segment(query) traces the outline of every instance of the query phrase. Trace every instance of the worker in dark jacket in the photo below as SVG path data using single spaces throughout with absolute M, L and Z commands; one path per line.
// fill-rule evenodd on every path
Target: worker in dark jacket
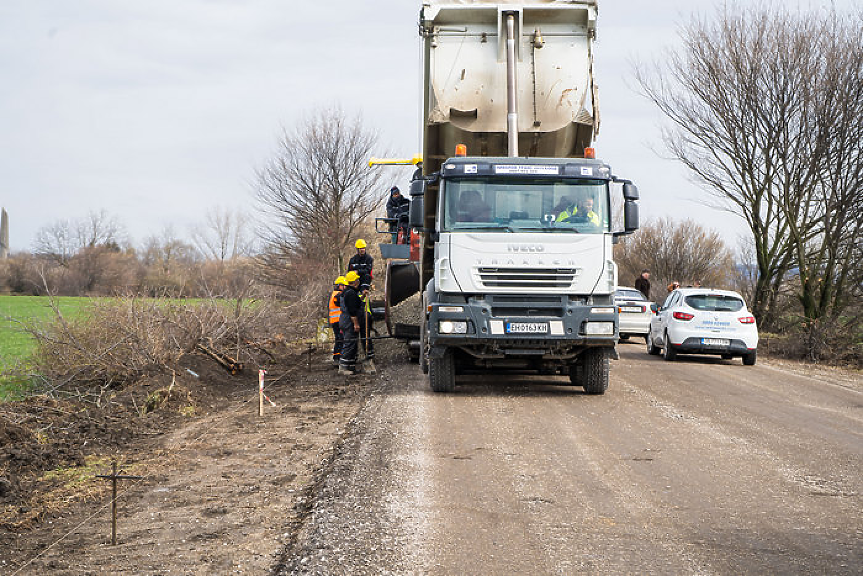
M 641 274 L 639 278 L 636 279 L 634 287 L 641 292 L 644 296 L 646 300 L 650 300 L 650 283 L 649 281 L 650 273 L 649 269 L 644 269 Z
M 341 295 L 347 283 L 344 276 L 340 276 L 335 280 L 333 291 L 330 296 L 328 305 L 329 311 L 329 324 L 333 332 L 334 342 L 332 357 L 332 362 L 335 367 L 339 367 L 339 362 L 343 345 L 343 339 L 339 321 L 341 313 Z
M 359 338 L 360 334 L 360 316 L 364 314 L 364 304 L 359 293 L 360 277 L 355 271 L 350 271 L 344 276 L 347 284 L 341 296 L 340 319 L 339 323 L 342 332 L 343 342 L 339 364 L 339 374 L 346 375 L 357 375 L 356 364 Z
M 373 277 L 373 258 L 367 254 L 367 247 L 366 242 L 362 239 L 358 239 L 355 244 L 357 252 L 349 261 L 348 267 L 348 271 L 354 271 L 359 275 L 360 283 L 359 287 L 360 291 L 367 295 L 370 288 Z
M 387 202 L 386 206 L 387 218 L 397 220 L 397 222 L 391 222 L 389 227 L 392 234 L 392 243 L 395 244 L 398 240 L 399 226 L 403 227 L 407 225 L 407 220 L 410 200 L 401 195 L 399 188 L 394 185 L 390 190 L 390 197 Z

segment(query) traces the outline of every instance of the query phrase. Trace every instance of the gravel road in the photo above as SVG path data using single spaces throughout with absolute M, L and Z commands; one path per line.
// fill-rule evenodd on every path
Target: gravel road
M 605 396 L 588 396 L 559 379 L 524 377 L 466 377 L 452 395 L 432 395 L 416 365 L 399 364 L 383 368 L 381 390 L 368 402 L 335 459 L 294 546 L 285 552 L 279 573 L 338 574 L 763 574 L 805 573 L 860 574 L 863 570 L 863 378 L 857 373 L 805 370 L 798 365 L 761 362 L 752 368 L 714 358 L 685 357 L 673 363 L 646 355 L 641 344 L 621 344 L 621 360 L 613 363 L 611 386 Z

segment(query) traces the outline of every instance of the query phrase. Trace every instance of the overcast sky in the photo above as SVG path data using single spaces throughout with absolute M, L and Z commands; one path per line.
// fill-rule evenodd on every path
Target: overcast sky
M 12 250 L 30 250 L 37 229 L 63 218 L 80 218 L 92 210 L 105 210 L 123 223 L 136 244 L 170 226 L 183 236 L 213 206 L 255 211 L 250 186 L 256 170 L 271 154 L 281 126 L 290 127 L 318 106 L 339 105 L 349 114 L 361 113 L 366 125 L 379 130 L 384 144 L 408 157 L 420 151 L 420 43 L 416 28 L 420 1 L 402 0 L 298 2 L 285 0 L 1 0 L 0 5 L 0 203 L 9 213 Z M 705 196 L 674 161 L 663 159 L 659 133 L 660 119 L 632 82 L 633 60 L 652 60 L 677 44 L 677 26 L 691 18 L 693 10 L 710 10 L 713 2 L 684 0 L 601 0 L 595 49 L 602 125 L 596 145 L 598 156 L 611 164 L 615 173 L 639 184 L 643 217 L 691 217 L 726 234 L 733 247 L 744 228 L 733 215 L 702 205 Z M 828 0 L 800 0 L 802 6 L 830 5 Z M 838 9 L 851 9 L 855 0 L 836 0 Z

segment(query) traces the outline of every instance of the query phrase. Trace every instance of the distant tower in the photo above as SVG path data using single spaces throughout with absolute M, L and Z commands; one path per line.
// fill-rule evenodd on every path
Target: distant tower
M 0 259 L 4 259 L 8 257 L 9 249 L 9 232 L 8 215 L 5 209 L 0 209 L 3 212 L 0 212 Z

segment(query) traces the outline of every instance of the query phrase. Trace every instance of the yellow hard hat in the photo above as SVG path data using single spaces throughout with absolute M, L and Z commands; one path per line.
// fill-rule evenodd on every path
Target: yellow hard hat
M 359 280 L 360 278 L 359 274 L 358 273 L 354 271 L 349 271 L 345 276 L 346 283 L 351 283 Z
M 343 276 L 338 276 L 334 282 L 334 284 L 339 285 L 347 285 L 347 281 L 345 277 Z
M 355 243 L 355 247 L 358 249 L 367 247 L 366 242 L 362 239 L 358 239 Z

